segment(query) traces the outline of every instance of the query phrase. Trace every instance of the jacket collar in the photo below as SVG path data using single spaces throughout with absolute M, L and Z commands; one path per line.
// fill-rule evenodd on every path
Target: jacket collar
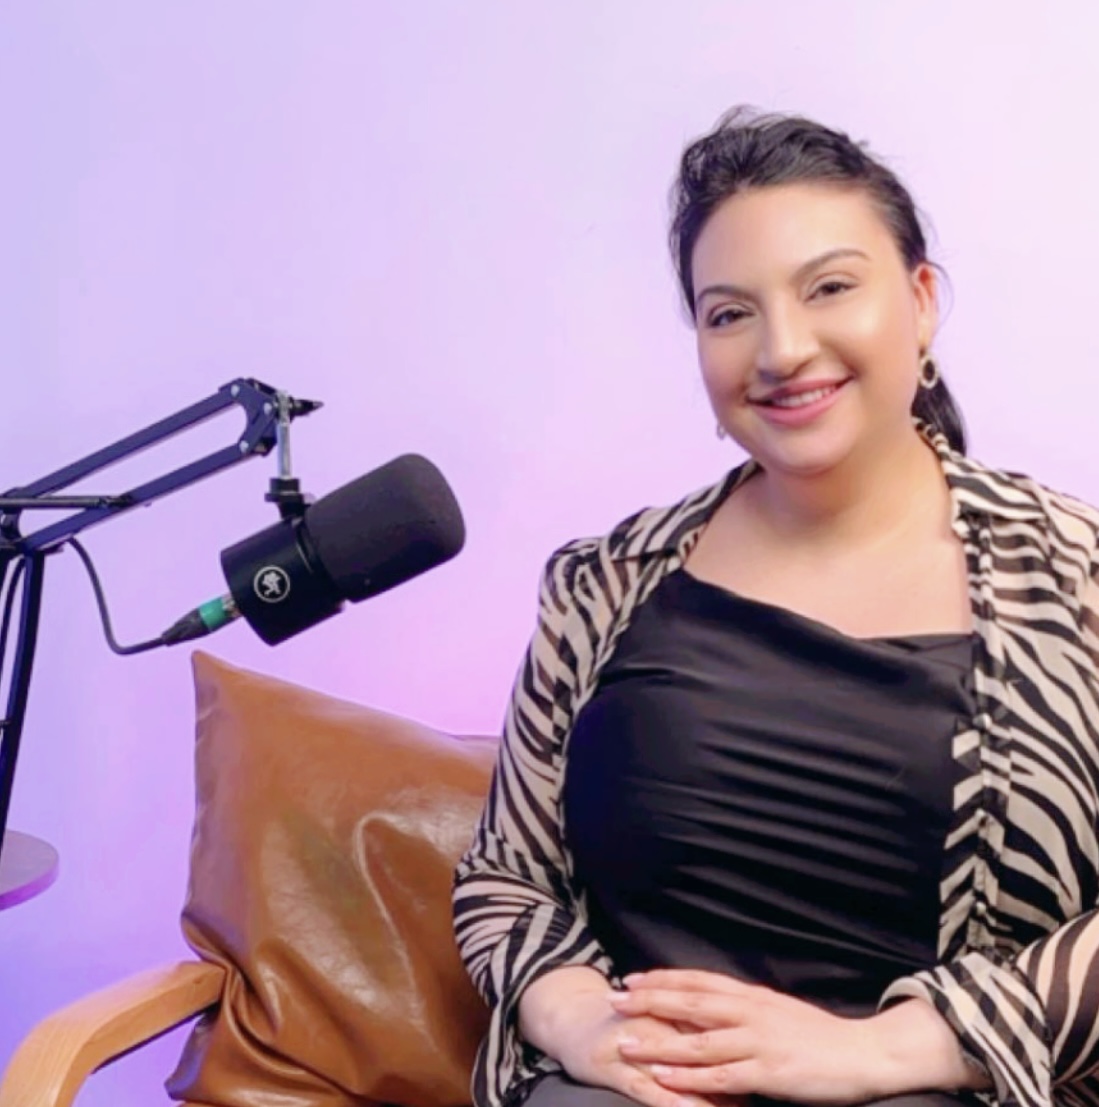
M 974 521 L 990 517 L 1010 521 L 1035 521 L 1047 514 L 1031 483 L 1018 475 L 993 470 L 952 449 L 945 436 L 918 421 L 917 428 L 938 457 L 951 494 L 954 512 L 954 530 L 961 536 L 968 532 Z M 749 459 L 731 471 L 720 481 L 690 495 L 670 509 L 648 509 L 624 521 L 609 537 L 609 554 L 616 561 L 660 555 L 685 559 L 716 510 L 731 493 L 759 469 L 758 463 Z

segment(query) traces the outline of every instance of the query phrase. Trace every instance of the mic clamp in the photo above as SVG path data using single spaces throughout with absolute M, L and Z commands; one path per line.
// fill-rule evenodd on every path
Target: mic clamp
M 283 520 L 291 520 L 301 518 L 313 500 L 312 496 L 302 493 L 298 478 L 280 476 L 269 479 L 269 489 L 264 498 L 268 502 L 276 504 Z

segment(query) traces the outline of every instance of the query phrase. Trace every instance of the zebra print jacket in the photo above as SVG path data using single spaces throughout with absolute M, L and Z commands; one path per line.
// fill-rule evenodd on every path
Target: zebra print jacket
M 962 768 L 945 848 L 936 966 L 891 983 L 881 1003 L 917 996 L 932 1003 L 954 1030 L 968 1059 L 987 1071 L 995 1089 L 983 1098 L 1002 1107 L 1099 1106 L 1099 562 L 1099 512 L 1022 476 L 995 471 L 953 452 L 941 437 L 926 436 L 938 454 L 952 496 L 954 530 L 965 546 L 976 641 L 973 681 L 977 712 L 954 742 L 953 755 Z M 514 685 L 493 780 L 475 838 L 456 869 L 454 903 L 457 944 L 471 978 L 493 1013 L 476 1065 L 472 1090 L 477 1107 L 498 1107 L 521 1096 L 533 1080 L 560 1067 L 517 1035 L 517 1003 L 525 988 L 543 973 L 563 965 L 589 965 L 616 981 L 614 966 L 587 929 L 583 891 L 576 886 L 561 817 L 561 787 L 570 729 L 633 614 L 664 575 L 682 566 L 713 511 L 755 467 L 749 461 L 720 482 L 665 509 L 648 509 L 626 519 L 605 537 L 572 541 L 551 556 L 541 582 L 538 626 Z

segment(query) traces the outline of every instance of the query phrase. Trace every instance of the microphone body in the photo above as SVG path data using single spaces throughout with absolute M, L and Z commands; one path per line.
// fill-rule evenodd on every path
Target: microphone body
M 301 518 L 282 521 L 223 550 L 220 556 L 223 573 L 228 584 L 233 608 L 269 645 L 274 645 L 336 614 L 342 609 L 345 599 L 312 548 L 307 521 L 311 508 Z
M 356 603 L 385 591 L 454 557 L 464 545 L 464 524 L 458 503 L 441 472 L 426 458 L 410 454 L 398 458 L 323 497 L 296 518 L 284 519 L 222 551 L 220 560 L 230 593 L 200 606 L 182 618 L 161 637 L 167 645 L 199 638 L 242 616 L 263 641 L 272 646 L 338 613 L 348 601 Z

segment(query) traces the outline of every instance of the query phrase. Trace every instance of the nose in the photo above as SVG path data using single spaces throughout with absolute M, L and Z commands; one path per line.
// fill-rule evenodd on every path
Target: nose
M 771 380 L 784 380 L 794 375 L 816 356 L 820 348 L 819 340 L 805 313 L 795 305 L 773 305 L 761 315 L 761 335 L 757 358 L 757 371 L 761 377 Z

